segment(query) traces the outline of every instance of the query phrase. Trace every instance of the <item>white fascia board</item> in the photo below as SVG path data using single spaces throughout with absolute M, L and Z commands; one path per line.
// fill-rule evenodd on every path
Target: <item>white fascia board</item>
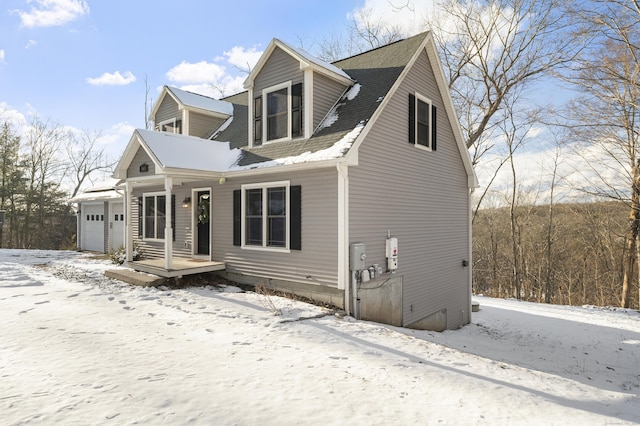
M 134 157 L 137 150 L 140 145 L 139 137 L 136 131 L 134 131 L 131 137 L 129 142 L 126 147 L 117 164 L 112 175 L 115 179 L 126 179 L 126 172 Z
M 168 167 L 163 170 L 163 175 L 171 176 L 178 179 L 183 178 L 218 178 L 223 176 L 223 172 L 215 171 L 207 171 L 192 169 L 175 168 L 171 167 Z
M 275 48 L 277 39 L 273 38 L 265 50 L 260 58 L 243 83 L 243 87 L 246 89 L 253 87 L 253 82 L 258 73 L 259 73 L 266 62 Z
M 301 59 L 300 64 L 300 69 L 304 71 L 309 68 L 318 73 L 326 77 L 344 85 L 349 87 L 356 82 L 352 79 L 336 73 L 328 69 L 318 65 L 314 63 L 304 63 Z
M 164 173 L 164 166 L 147 144 L 141 136 L 136 129 L 137 136 L 140 142 L 140 145 L 150 158 L 153 162 L 155 167 L 155 175 L 159 175 Z
M 156 115 L 157 111 L 159 108 L 167 93 L 169 93 L 168 88 L 166 85 L 164 85 L 158 98 L 147 118 L 150 119 Z M 175 100 L 173 96 L 171 97 Z M 154 122 L 155 124 L 155 119 Z
M 278 47 L 294 58 L 299 61 L 301 71 L 309 67 L 316 71 L 330 78 L 348 86 L 355 82 L 343 71 L 330 64 L 326 64 L 330 67 L 335 67 L 335 71 L 326 66 L 322 66 L 319 59 L 313 58 L 307 53 L 308 57 L 298 50 L 290 46 L 286 43 L 274 38 L 265 50 L 259 60 L 243 83 L 245 89 L 253 88 L 253 81 L 264 65 L 276 47 Z
M 475 173 L 469 152 L 466 146 L 460 125 L 450 93 L 446 79 L 431 32 L 429 32 L 427 36 L 424 48 L 425 49 L 437 82 L 440 94 L 443 100 L 444 104 L 454 136 L 458 148 L 468 177 L 468 184 L 469 188 L 475 188 L 479 186 L 479 182 Z
M 193 112 L 205 115 L 216 118 L 225 119 L 229 118 L 232 115 L 230 115 L 216 111 L 208 110 L 196 107 L 195 107 L 184 105 L 184 109 L 190 112 Z

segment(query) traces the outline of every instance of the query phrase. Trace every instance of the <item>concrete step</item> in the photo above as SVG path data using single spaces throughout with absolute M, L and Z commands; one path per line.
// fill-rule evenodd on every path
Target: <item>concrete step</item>
M 165 284 L 166 278 L 146 273 L 139 272 L 127 269 L 114 269 L 110 270 L 106 270 L 104 273 L 105 276 L 125 282 L 134 285 L 146 287 L 151 286 L 156 287 Z

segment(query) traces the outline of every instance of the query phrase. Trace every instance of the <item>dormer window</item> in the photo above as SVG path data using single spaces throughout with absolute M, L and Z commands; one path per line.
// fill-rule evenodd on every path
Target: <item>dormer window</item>
M 263 89 L 261 96 L 254 98 L 254 138 L 253 145 L 257 146 L 267 143 L 288 140 L 302 135 L 302 83 L 292 85 L 290 81 L 282 84 Z
M 181 129 L 182 120 L 174 118 L 160 122 L 156 127 L 156 130 L 166 132 L 180 134 L 182 133 L 182 127 Z

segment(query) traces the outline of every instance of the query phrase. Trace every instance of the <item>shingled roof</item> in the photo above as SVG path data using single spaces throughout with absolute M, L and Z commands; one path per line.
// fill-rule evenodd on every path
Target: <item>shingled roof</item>
M 334 159 L 345 155 L 348 150 L 354 138 L 366 125 L 414 55 L 425 40 L 426 32 L 418 35 L 365 52 L 333 63 L 332 65 L 342 70 L 356 82 L 350 92 L 346 93 L 326 118 L 333 120 L 329 126 L 326 121 L 321 123 L 310 138 L 248 148 L 247 91 L 224 100 L 234 103 L 234 119 L 225 130 L 215 135 L 214 140 L 230 142 L 231 148 L 242 148 L 242 154 L 236 165 L 241 168 L 261 167 L 259 163 L 270 162 L 268 164 L 287 163 L 287 159 L 308 155 L 312 160 L 314 153 L 331 151 Z M 342 152 L 336 152 L 333 147 L 342 148 Z

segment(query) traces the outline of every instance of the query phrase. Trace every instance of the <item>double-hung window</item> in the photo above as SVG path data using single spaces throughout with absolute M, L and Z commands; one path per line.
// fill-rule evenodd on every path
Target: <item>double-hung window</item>
M 263 90 L 260 96 L 255 98 L 253 104 L 253 117 L 254 121 L 253 130 L 253 145 L 258 146 L 265 143 L 288 140 L 302 135 L 302 83 L 292 85 L 290 81 Z
M 150 193 L 142 195 L 141 199 L 142 203 L 139 203 L 139 207 L 142 207 L 141 215 L 142 221 L 138 221 L 142 231 L 142 236 L 145 239 L 155 239 L 162 240 L 165 238 L 166 218 L 166 195 L 163 193 Z M 175 196 L 172 196 L 171 204 L 172 214 L 172 228 L 174 228 L 173 223 L 175 223 Z
M 420 148 L 435 151 L 436 147 L 436 133 L 435 124 L 436 108 L 428 98 L 416 93 L 409 95 L 409 142 Z
M 243 246 L 248 247 L 289 249 L 289 225 L 290 219 L 289 182 L 276 182 L 272 183 L 247 185 L 242 186 L 242 205 L 243 219 L 242 236 Z

